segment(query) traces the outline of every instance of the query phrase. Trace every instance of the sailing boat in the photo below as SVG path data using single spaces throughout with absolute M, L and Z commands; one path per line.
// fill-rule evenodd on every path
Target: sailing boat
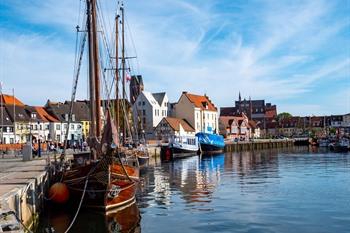
M 105 124 L 102 131 L 101 112 L 101 107 L 99 69 L 99 57 L 97 35 L 97 5 L 96 0 L 86 0 L 87 6 L 86 28 L 88 44 L 89 66 L 90 108 L 90 115 L 91 119 L 90 128 L 90 134 L 88 139 L 88 143 L 91 149 L 91 153 L 85 155 L 80 154 L 76 155 L 75 163 L 61 172 L 61 181 L 67 185 L 73 200 L 81 201 L 84 206 L 98 208 L 106 211 L 132 203 L 135 199 L 136 185 L 139 178 L 139 169 L 137 161 L 133 160 L 135 153 L 131 152 L 127 153 L 119 141 L 118 124 L 118 117 L 113 121 L 110 108 L 107 107 Z M 118 70 L 116 73 L 116 97 L 118 97 Z M 118 56 L 116 56 L 116 62 L 118 62 Z M 118 19 L 116 21 L 117 26 L 118 28 Z M 123 53 L 123 62 L 125 62 Z

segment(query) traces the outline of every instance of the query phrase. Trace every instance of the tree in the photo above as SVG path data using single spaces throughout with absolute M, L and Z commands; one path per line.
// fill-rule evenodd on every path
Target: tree
M 277 120 L 280 121 L 284 119 L 288 119 L 292 117 L 292 115 L 290 113 L 286 112 L 281 112 L 283 113 L 279 113 L 277 116 Z

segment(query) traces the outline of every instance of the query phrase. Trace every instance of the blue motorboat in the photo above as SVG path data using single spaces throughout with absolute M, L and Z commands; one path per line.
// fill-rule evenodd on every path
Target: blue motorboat
M 201 133 L 197 133 L 196 135 L 198 138 L 200 149 L 203 153 L 219 153 L 223 152 L 225 145 L 223 136 L 215 134 L 207 133 L 199 132 Z

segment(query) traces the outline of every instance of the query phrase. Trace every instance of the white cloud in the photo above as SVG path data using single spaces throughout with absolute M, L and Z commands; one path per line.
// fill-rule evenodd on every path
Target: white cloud
M 309 92 L 317 92 L 314 87 L 318 82 L 332 82 L 333 77 L 340 79 L 349 78 L 349 54 L 345 52 L 338 54 L 328 53 L 329 57 L 324 57 L 326 45 L 340 32 L 349 26 L 348 20 L 332 18 L 336 6 L 327 1 L 280 1 L 264 2 L 263 7 L 250 9 L 247 3 L 237 6 L 241 10 L 231 13 L 229 9 L 218 9 L 218 3 L 212 0 L 204 1 L 136 1 L 131 0 L 126 3 L 127 19 L 132 31 L 137 50 L 138 59 L 147 89 L 151 91 L 167 91 L 172 101 L 176 101 L 183 89 L 201 94 L 207 93 L 218 106 L 231 105 L 237 97 L 239 89 L 247 98 L 250 94 L 253 98 L 265 98 L 268 102 L 281 99 L 291 99 Z M 41 87 L 42 97 L 37 94 L 32 96 L 30 101 L 38 102 L 48 98 L 68 99 L 70 93 L 73 65 L 73 51 L 69 51 L 64 44 L 75 42 L 65 41 L 68 35 L 73 38 L 73 32 L 77 19 L 78 1 L 63 0 L 59 1 L 48 0 L 44 3 L 37 1 L 22 10 L 18 10 L 19 14 L 32 23 L 49 26 L 54 24 L 57 29 L 57 34 L 46 37 L 42 35 L 14 35 L 10 38 L 2 38 L 1 42 L 5 52 L 2 56 L 6 61 L 4 75 L 5 82 L 25 92 L 22 83 L 28 86 Z M 109 11 L 105 17 L 108 31 L 112 32 L 115 9 L 115 2 L 100 1 L 102 10 Z M 43 77 L 49 77 L 56 86 L 64 88 L 65 93 L 54 90 L 46 91 L 49 87 Z M 315 112 L 321 111 L 316 97 L 314 104 L 297 104 Z M 16 59 L 11 54 L 11 49 L 23 51 Z M 129 56 L 135 55 L 131 48 L 127 50 Z M 63 27 L 64 35 L 60 36 L 59 27 Z M 251 27 L 249 34 L 245 33 L 246 27 Z M 134 67 L 138 67 L 134 61 L 130 61 Z M 22 67 L 17 72 L 15 66 Z M 18 78 L 15 82 L 11 81 L 14 77 Z M 85 93 L 84 86 L 80 92 Z M 128 40 L 128 48 L 132 47 Z M 345 102 L 338 108 L 344 107 Z M 343 42 L 342 46 L 349 46 Z M 26 61 L 30 58 L 31 62 Z

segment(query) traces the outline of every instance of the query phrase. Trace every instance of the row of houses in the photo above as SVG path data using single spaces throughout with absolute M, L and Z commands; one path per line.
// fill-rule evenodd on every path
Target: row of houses
M 342 115 L 320 116 L 295 116 L 284 118 L 274 122 L 270 122 L 268 125 L 268 133 L 271 135 L 281 135 L 289 137 L 307 136 L 311 136 L 322 137 L 332 134 L 342 136 L 346 135 L 349 136 L 350 134 L 350 113 Z
M 218 133 L 230 139 L 238 140 L 283 135 L 287 137 L 306 134 L 304 132 L 311 132 L 316 135 L 324 134 L 332 128 L 336 128 L 338 133 L 349 134 L 350 124 L 350 114 L 343 115 L 319 117 L 291 117 L 277 120 L 277 106 L 262 100 L 242 99 L 240 94 L 233 107 L 223 107 L 219 110 L 207 95 L 199 95 L 183 91 L 177 102 L 171 103 L 165 92 L 157 93 L 151 93 L 144 90 L 142 76 L 132 76 L 130 84 L 130 101 L 122 100 L 123 112 L 120 117 L 128 116 L 126 121 L 120 120 L 122 129 L 125 125 L 132 126 L 133 134 L 142 134 L 148 139 L 166 140 L 174 136 L 192 136 L 199 132 Z M 52 141 L 62 143 L 67 135 L 69 141 L 85 141 L 89 134 L 90 121 L 89 114 L 89 104 L 88 100 L 75 101 L 73 105 L 73 112 L 68 135 L 68 121 L 70 102 L 53 102 L 48 100 L 45 106 L 28 106 L 13 96 L 2 95 L 0 107 L 0 123 L 1 143 L 24 143 L 32 140 Z M 115 100 L 111 100 L 107 103 L 116 104 Z M 106 101 L 102 100 L 102 106 L 106 105 Z M 105 118 L 102 113 L 102 120 Z
M 61 143 L 63 142 L 68 130 L 68 124 L 69 102 L 61 103 L 55 103 L 48 101 L 45 106 L 30 106 L 26 105 L 20 100 L 13 96 L 3 94 L 1 95 L 0 114 L 0 140 L 1 144 L 5 144 L 24 143 L 32 141 L 37 142 L 38 140 L 45 141 L 53 141 Z M 68 140 L 73 141 L 81 141 L 87 138 L 89 126 L 88 107 L 87 102 L 76 102 L 73 113 L 68 136 Z

